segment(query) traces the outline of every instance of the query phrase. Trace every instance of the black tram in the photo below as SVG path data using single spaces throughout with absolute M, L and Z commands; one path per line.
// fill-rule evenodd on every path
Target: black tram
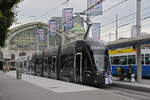
M 57 47 L 48 49 L 33 55 L 32 62 L 33 62 L 32 67 L 32 72 L 36 75 L 52 78 L 72 82 L 89 85 L 93 85 L 100 86 L 105 85 L 105 75 L 107 71 L 111 70 L 110 68 L 108 51 L 105 46 L 100 45 L 100 43 L 96 41 L 80 40 L 74 42 Z

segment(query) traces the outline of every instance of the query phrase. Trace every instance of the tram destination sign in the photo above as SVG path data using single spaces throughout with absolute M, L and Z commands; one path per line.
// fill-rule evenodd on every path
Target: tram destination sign
M 91 49 L 105 49 L 105 47 L 99 46 L 91 46 Z

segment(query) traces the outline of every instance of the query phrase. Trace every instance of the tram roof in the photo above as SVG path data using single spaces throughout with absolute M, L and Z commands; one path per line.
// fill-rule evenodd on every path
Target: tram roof
M 47 56 L 55 56 L 56 55 L 58 51 L 58 47 L 54 47 L 50 48 L 46 50 L 45 49 L 44 55 Z
M 77 40 L 75 41 L 74 41 L 64 45 L 62 46 L 69 45 L 67 46 L 72 45 L 80 45 L 84 46 L 86 45 L 84 44 L 89 45 L 95 46 L 100 45 L 100 42 L 99 41 L 89 40 Z M 103 45 L 101 45 L 101 46 L 102 46 Z
M 131 46 L 136 45 L 139 41 L 143 44 L 150 44 L 150 35 L 145 35 L 141 36 L 137 36 L 132 38 L 123 39 L 115 41 L 112 41 L 107 43 L 107 47 L 111 49 L 112 48 L 119 48 L 127 46 Z

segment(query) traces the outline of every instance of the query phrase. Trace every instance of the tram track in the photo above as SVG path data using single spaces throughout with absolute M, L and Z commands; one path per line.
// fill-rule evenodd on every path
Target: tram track
M 106 89 L 107 91 L 111 91 L 116 94 L 130 98 L 132 99 L 130 100 L 150 100 L 150 96 L 148 92 L 139 91 L 131 89 L 127 89 L 118 87 L 111 87 Z

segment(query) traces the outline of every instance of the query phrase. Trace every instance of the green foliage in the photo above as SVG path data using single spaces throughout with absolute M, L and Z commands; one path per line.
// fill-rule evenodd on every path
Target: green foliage
M 14 10 L 13 10 L 16 5 L 23 0 L 0 0 L 0 47 L 3 47 L 5 45 L 5 41 L 7 37 L 8 29 L 12 24 L 14 22 L 15 14 Z

